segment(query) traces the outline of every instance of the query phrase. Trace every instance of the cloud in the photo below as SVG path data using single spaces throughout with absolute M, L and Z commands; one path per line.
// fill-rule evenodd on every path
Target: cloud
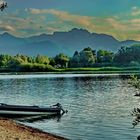
M 137 7 L 132 7 L 132 11 L 131 15 L 133 16 L 137 16 L 140 15 L 140 9 Z
M 0 25 L 0 31 L 4 31 L 13 32 L 15 31 L 14 27 L 7 25 Z
M 131 10 L 136 10 L 138 8 L 135 6 L 131 8 L 133 9 Z
M 112 17 L 108 17 L 102 18 L 102 17 L 84 16 L 80 15 L 72 14 L 68 12 L 51 9 L 32 9 L 28 9 L 28 12 L 34 15 L 51 15 L 56 17 L 55 21 L 56 23 L 54 24 L 57 24 L 59 20 L 60 21 L 63 22 L 59 25 L 64 28 L 68 27 L 72 28 L 77 27 L 80 27 L 86 29 L 87 29 L 91 32 L 95 32 L 102 33 L 110 34 L 118 38 L 119 39 L 124 40 L 122 39 L 127 39 L 127 35 L 128 36 L 130 36 L 131 32 L 131 31 L 136 30 L 136 27 L 133 26 L 131 22 L 135 22 L 133 21 L 124 21 L 117 16 Z M 135 19 L 135 21 L 137 25 L 137 21 Z M 129 35 L 128 34 L 129 32 Z
M 133 26 L 137 26 L 135 25 L 139 26 L 139 30 L 140 28 L 140 19 L 134 19 L 130 20 L 130 22 Z
M 0 25 L 0 30 L 3 31 L 7 31 L 17 36 L 30 36 L 38 34 L 45 33 L 52 34 L 53 32 L 60 31 L 68 31 L 75 27 L 79 28 L 83 28 L 86 29 L 91 32 L 104 33 L 112 35 L 118 39 L 122 40 L 129 39 L 136 39 L 140 40 L 138 31 L 140 28 L 140 19 L 136 17 L 134 13 L 130 13 L 129 18 L 125 18 L 124 14 L 120 16 L 118 15 L 110 17 L 100 17 L 90 16 L 80 15 L 63 11 L 52 9 L 42 9 L 28 8 L 30 9 L 21 10 L 17 10 L 16 12 L 8 14 L 5 16 L 1 16 Z M 139 8 L 135 7 L 133 7 L 131 12 L 135 12 L 139 10 Z
M 65 22 L 65 21 L 68 22 L 73 22 L 71 23 L 79 25 L 83 27 L 87 27 L 91 26 L 89 27 L 94 28 L 93 19 L 92 17 L 84 16 L 77 15 L 68 13 L 69 12 L 62 11 L 51 9 L 47 10 L 43 9 L 42 11 L 42 9 L 38 9 L 30 8 L 29 11 L 31 14 L 37 14 L 35 15 L 42 14 L 50 14 L 58 18 L 62 21 Z
M 121 30 L 126 30 L 127 28 L 125 24 L 114 18 L 107 18 L 106 21 L 107 21 L 110 26 L 111 24 L 111 27 L 118 30 L 118 29 Z

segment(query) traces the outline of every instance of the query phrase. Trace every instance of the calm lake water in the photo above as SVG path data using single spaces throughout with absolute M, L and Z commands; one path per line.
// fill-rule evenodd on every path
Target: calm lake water
M 64 108 L 68 110 L 69 112 L 63 115 L 60 121 L 56 119 L 45 120 L 37 122 L 31 123 L 24 123 L 26 124 L 43 130 L 52 133 L 69 138 L 73 140 L 136 140 L 137 136 L 140 135 L 140 127 L 138 126 L 132 129 L 132 119 L 131 112 L 134 107 L 139 107 L 140 98 L 133 96 L 135 93 L 135 89 L 131 87 L 127 84 L 127 79 L 123 79 L 118 75 L 115 76 L 111 75 L 104 75 L 82 74 L 51 74 L 45 75 L 0 75 L 0 102 L 10 104 L 33 105 L 37 105 L 41 106 L 52 105 L 58 102 L 62 104 Z

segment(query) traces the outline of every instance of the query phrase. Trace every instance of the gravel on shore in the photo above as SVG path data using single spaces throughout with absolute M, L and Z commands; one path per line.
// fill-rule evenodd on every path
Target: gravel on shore
M 0 118 L 0 140 L 66 140 L 68 139 L 58 136 L 45 132 L 42 131 L 38 129 L 34 129 L 34 128 L 23 125 L 16 122 L 12 120 L 4 118 Z

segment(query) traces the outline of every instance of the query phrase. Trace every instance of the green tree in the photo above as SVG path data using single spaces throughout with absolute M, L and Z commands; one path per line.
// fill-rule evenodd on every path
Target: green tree
M 35 57 L 35 62 L 41 64 L 49 64 L 50 62 L 49 58 L 47 56 L 43 56 L 37 55 L 36 59 Z
M 56 64 L 56 65 L 60 65 L 60 67 L 64 68 L 68 67 L 68 63 L 70 59 L 69 58 L 69 57 L 62 53 L 61 53 L 57 55 L 56 55 L 54 59 Z
M 55 66 L 56 64 L 55 60 L 53 59 L 55 58 L 49 58 L 50 63 L 48 63 L 52 66 Z
M 123 46 L 125 47 L 120 47 L 122 48 L 118 50 L 117 54 L 115 54 L 114 61 L 114 62 L 119 64 L 122 65 L 128 65 L 132 63 L 132 61 L 139 63 L 140 63 L 140 44 L 136 44 L 138 45 L 133 45 L 129 47 Z
M 104 50 L 100 50 L 98 51 L 97 52 L 97 62 L 100 63 L 112 63 L 113 61 L 114 53 L 110 51 Z
M 75 51 L 74 55 L 73 56 L 70 60 L 70 67 L 79 67 L 80 65 L 80 55 L 78 51 Z
M 81 67 L 88 67 L 93 66 L 94 62 L 95 64 L 96 59 L 94 55 L 93 56 L 93 52 L 92 49 L 88 47 L 89 48 L 86 48 L 82 51 L 80 53 L 80 63 Z
M 81 52 L 76 51 L 70 61 L 70 67 L 89 67 L 93 66 L 94 63 L 95 65 L 96 57 L 96 51 L 91 49 L 89 46 L 88 48 L 84 48 Z
M 0 55 L 0 67 L 8 67 L 8 64 L 12 57 L 13 56 L 5 55 Z

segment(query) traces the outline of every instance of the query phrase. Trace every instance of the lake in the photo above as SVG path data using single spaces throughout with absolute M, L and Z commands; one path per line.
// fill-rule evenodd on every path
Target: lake
M 54 134 L 57 134 L 73 140 L 136 140 L 136 138 L 140 133 L 140 126 L 136 126 L 135 128 L 132 128 L 132 123 L 133 119 L 131 113 L 134 107 L 138 107 L 140 99 L 134 96 L 136 90 L 127 84 L 127 79 L 117 74 L 116 75 L 90 74 L 30 74 L 28 75 L 0 75 L 0 102 L 8 104 L 33 105 L 46 106 L 55 104 L 59 102 L 63 105 L 64 109 L 68 109 L 68 113 L 63 115 L 59 121 L 56 119 L 48 119 L 41 121 L 30 123 L 25 122 L 26 125 L 32 126 Z

